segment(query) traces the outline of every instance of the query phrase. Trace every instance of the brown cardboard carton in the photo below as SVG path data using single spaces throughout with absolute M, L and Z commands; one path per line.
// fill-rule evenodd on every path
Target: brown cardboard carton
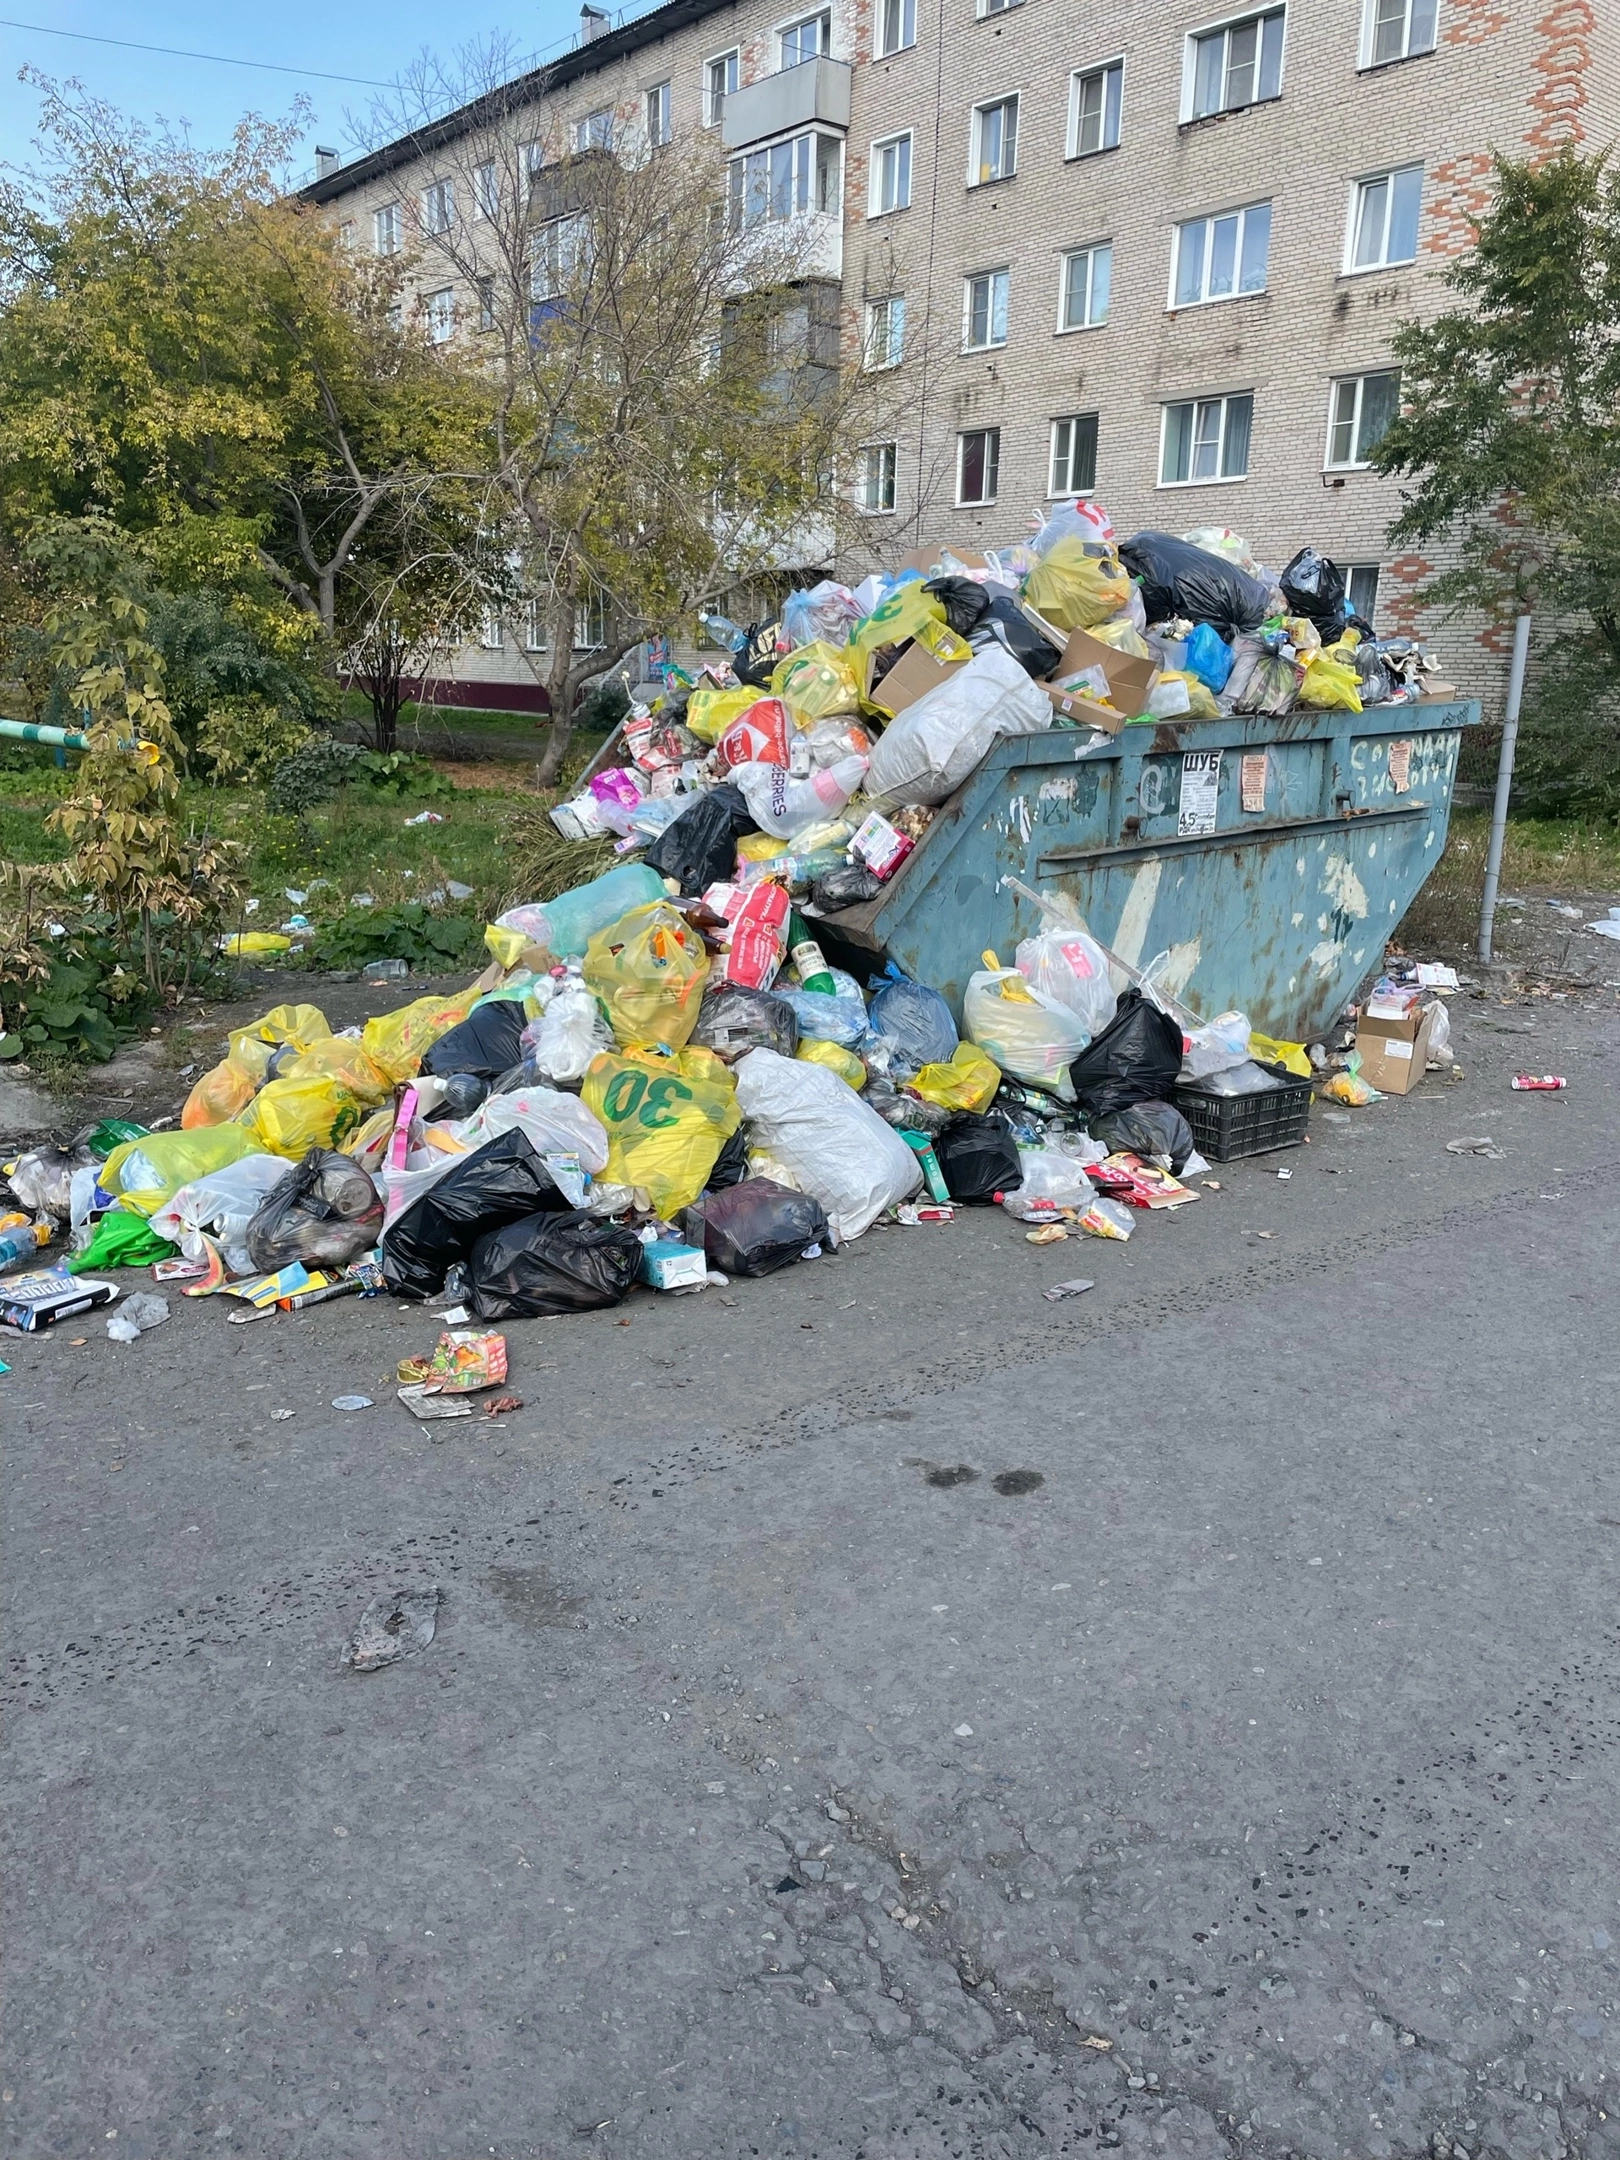
M 988 558 L 980 551 L 952 543 L 938 543 L 915 551 L 905 556 L 897 566 L 897 572 L 917 571 L 926 579 L 940 574 L 941 555 L 947 551 L 968 569 L 978 571 L 988 570 Z
M 1095 666 L 1103 671 L 1117 720 L 1102 711 L 1093 700 L 1063 691 L 1049 683 L 1042 686 L 1060 713 L 1114 732 L 1144 710 L 1158 672 L 1152 661 L 1120 652 L 1083 630 L 1069 631 L 1058 672 L 1065 676 Z
M 1384 1094 L 1404 1095 L 1424 1079 L 1434 1007 L 1426 1007 L 1399 1018 L 1376 1018 L 1364 1014 L 1358 1022 L 1354 1046 L 1361 1058 L 1360 1076 Z
M 872 654 L 867 656 L 867 684 L 864 691 L 867 701 L 879 711 L 893 719 L 967 663 L 967 657 L 941 658 L 920 642 L 911 641 L 898 660 L 875 685 L 871 685 Z

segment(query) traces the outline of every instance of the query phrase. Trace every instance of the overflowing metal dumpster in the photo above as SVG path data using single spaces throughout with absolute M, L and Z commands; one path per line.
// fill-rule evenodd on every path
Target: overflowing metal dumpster
M 905 863 L 873 901 L 826 918 L 828 928 L 857 945 L 886 952 L 908 973 L 941 989 L 959 1016 L 966 982 L 988 947 L 1009 963 L 1018 939 L 1039 928 L 1039 911 L 1008 882 L 1070 897 L 1096 936 L 1134 967 L 1160 960 L 1154 978 L 1205 1015 L 1236 1006 L 1268 1034 L 1304 1041 L 1328 1028 L 1380 957 L 1445 846 L 1461 732 L 1480 718 L 1475 700 L 1425 699 L 1352 713 L 1311 711 L 1130 725 L 1105 743 L 1068 729 L 1002 739 L 936 816 Z

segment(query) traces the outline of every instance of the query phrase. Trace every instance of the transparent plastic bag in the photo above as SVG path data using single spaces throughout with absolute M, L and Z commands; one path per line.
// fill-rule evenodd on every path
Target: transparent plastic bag
M 1196 1081 L 1248 1061 L 1250 1054 L 1250 1024 L 1246 1014 L 1232 1010 L 1218 1015 L 1211 1021 L 1189 1033 L 1184 1046 L 1182 1076 L 1185 1081 Z
M 867 757 L 851 755 L 797 780 L 781 764 L 745 763 L 735 767 L 730 777 L 741 789 L 752 818 L 765 832 L 789 840 L 813 825 L 836 816 L 861 785 L 869 768 Z
M 892 1041 L 903 1064 L 913 1069 L 949 1061 L 960 1039 L 948 1005 L 938 991 L 908 978 L 891 961 L 872 988 L 869 1005 L 869 1021 L 872 1031 Z
M 578 977 L 571 977 L 551 999 L 541 1017 L 526 1028 L 522 1039 L 525 1051 L 524 1069 L 540 1079 L 563 1085 L 579 1083 L 594 1058 L 613 1044 L 613 1034 L 593 994 Z
M 859 983 L 841 969 L 829 968 L 835 987 L 833 994 L 806 991 L 780 980 L 772 992 L 792 1009 L 801 1036 L 833 1042 L 847 1048 L 855 1046 L 870 1029 L 865 999 Z
M 367 1110 L 382 1106 L 392 1095 L 394 1082 L 379 1068 L 364 1047 L 362 1040 L 331 1035 L 278 1067 L 278 1080 L 329 1078 L 344 1086 Z
M 1046 927 L 1035 937 L 1019 941 L 1015 955 L 1017 969 L 1037 991 L 1070 1011 L 1081 1024 L 1088 1041 L 1112 1020 L 1117 1003 L 1107 959 L 1100 946 L 1081 928 L 1061 926 L 1049 916 Z
M 1091 1040 L 1091 1034 L 1071 1009 L 1034 987 L 1018 969 L 1002 969 L 993 953 L 984 954 L 985 968 L 971 976 L 964 997 L 964 1025 L 967 1037 L 985 1051 L 1004 1074 L 1050 1091 L 1065 1103 L 1074 1099 L 1067 1068 Z
M 685 1045 L 696 1022 L 711 965 L 702 938 L 667 901 L 633 911 L 594 936 L 588 946 L 583 969 L 584 984 L 600 999 L 619 1046 L 662 1044 L 673 1049 Z
M 218 1246 L 227 1271 L 232 1275 L 252 1273 L 254 1264 L 246 1243 L 246 1232 L 268 1193 L 294 1174 L 285 1159 L 267 1154 L 252 1154 L 180 1187 L 150 1218 L 156 1233 L 174 1243 L 189 1260 L 205 1258 L 204 1234 Z
M 1096 1192 L 1083 1167 L 1068 1155 L 1047 1148 L 1020 1148 L 1018 1152 L 1021 1180 L 1017 1187 L 1003 1194 L 1000 1205 L 1019 1220 L 1039 1220 L 1063 1209 L 1083 1209 L 1091 1204 Z

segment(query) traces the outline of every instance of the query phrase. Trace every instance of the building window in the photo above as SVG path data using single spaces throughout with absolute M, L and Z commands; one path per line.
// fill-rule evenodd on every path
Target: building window
M 557 298 L 578 267 L 584 221 L 576 215 L 553 220 L 541 227 L 536 242 L 531 267 L 531 299 L 538 302 Z
M 768 220 L 783 220 L 811 211 L 827 215 L 839 209 L 840 153 L 837 139 L 816 133 L 807 133 L 731 161 L 729 169 L 730 219 L 732 232 L 745 230 Z
M 1271 204 L 1262 203 L 1210 218 L 1184 222 L 1177 227 L 1170 307 L 1178 308 L 1266 290 Z
M 1410 57 L 1432 50 L 1436 44 L 1437 0 L 1364 0 L 1360 64 L 1364 68 Z
M 1331 469 L 1366 467 L 1398 412 L 1400 375 L 1398 370 L 1385 370 L 1335 381 L 1332 387 L 1325 465 Z
M 391 256 L 400 251 L 400 214 L 398 204 L 391 204 L 374 211 L 374 251 L 380 256 Z
M 575 120 L 572 129 L 572 143 L 575 154 L 609 150 L 612 146 L 614 129 L 614 113 L 612 107 L 603 107 Z
M 481 219 L 492 220 L 498 216 L 500 200 L 498 170 L 494 159 L 478 164 L 474 173 L 474 194 L 477 211 Z
M 830 49 L 830 13 L 822 12 L 802 19 L 784 28 L 779 34 L 779 69 L 785 70 L 827 54 Z
M 1098 414 L 1094 412 L 1061 417 L 1052 420 L 1049 495 L 1054 498 L 1088 494 L 1095 489 L 1098 430 Z
M 1123 62 L 1116 62 L 1103 67 L 1075 72 L 1071 77 L 1069 124 L 1067 155 L 1073 159 L 1116 147 L 1120 138 Z
M 492 609 L 487 609 L 484 616 L 481 634 L 481 646 L 487 650 L 500 650 L 505 646 L 504 626 L 498 612 Z
M 988 349 L 1006 345 L 1010 272 L 1004 267 L 969 277 L 964 283 L 964 348 L 968 350 Z
M 431 184 L 422 194 L 422 218 L 424 231 L 434 236 L 450 231 L 454 214 L 454 183 L 444 179 Z
M 1022 0 L 977 0 L 977 13 L 980 20 L 1003 13 L 1020 4 Z
M 916 0 L 881 0 L 879 12 L 877 57 L 888 56 L 914 45 L 916 38 Z
M 871 179 L 869 215 L 873 217 L 908 208 L 911 200 L 912 134 L 907 133 L 873 144 L 870 163 Z
M 455 329 L 455 304 L 453 288 L 443 288 L 428 294 L 422 304 L 427 340 L 431 345 L 444 345 L 452 339 Z
M 992 504 L 996 498 L 999 476 L 1000 428 L 990 428 L 961 433 L 958 440 L 957 504 L 964 507 Z
M 1252 393 L 1225 397 L 1167 404 L 1163 408 L 1160 485 L 1200 484 L 1242 478 L 1247 474 L 1253 403 Z
M 577 605 L 575 614 L 574 645 L 577 651 L 595 651 L 607 643 L 607 597 L 598 590 L 590 594 Z
M 1106 243 L 1068 253 L 1063 257 L 1058 328 L 1060 333 L 1104 325 L 1108 319 L 1111 285 L 1111 243 Z
M 897 445 L 893 441 L 865 445 L 861 453 L 861 465 L 858 486 L 858 504 L 861 510 L 870 513 L 893 512 L 896 501 Z
M 488 274 L 475 279 L 478 308 L 478 328 L 481 333 L 492 332 L 496 326 L 495 280 Z
M 651 147 L 661 147 L 671 142 L 673 133 L 672 120 L 672 83 L 664 82 L 646 90 L 644 103 L 646 138 Z
M 1247 16 L 1188 39 L 1183 119 L 1193 119 L 1242 108 L 1280 95 L 1284 36 L 1284 9 Z
M 339 244 L 345 251 L 352 252 L 356 244 L 356 228 L 355 221 L 353 219 L 341 221 L 338 228 Z
M 1345 566 L 1347 610 L 1369 624 L 1374 623 L 1379 583 L 1380 565 L 1374 563 Z
M 706 61 L 704 73 L 704 125 L 715 126 L 720 125 L 726 96 L 735 92 L 739 88 L 740 53 L 736 48 Z
M 532 183 L 546 163 L 544 143 L 537 141 L 531 141 L 522 146 L 522 159 L 524 172 L 528 181 Z
M 972 144 L 969 185 L 982 185 L 1012 177 L 1016 168 L 1018 114 L 1019 99 L 1014 95 L 973 109 Z
M 867 303 L 862 364 L 867 371 L 879 371 L 899 366 L 903 358 L 905 326 L 905 303 L 903 295 L 892 295 Z
M 1356 271 L 1412 262 L 1416 256 L 1423 167 L 1414 166 L 1360 180 L 1355 184 L 1352 201 L 1347 270 Z
M 523 647 L 530 652 L 539 652 L 547 649 L 547 641 L 543 602 L 536 598 L 530 598 L 525 605 L 523 632 Z

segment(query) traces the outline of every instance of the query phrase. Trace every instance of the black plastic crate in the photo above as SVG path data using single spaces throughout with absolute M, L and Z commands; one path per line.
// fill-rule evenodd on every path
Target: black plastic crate
M 1226 1096 L 1209 1093 L 1192 1086 L 1177 1088 L 1174 1101 L 1190 1126 L 1198 1150 L 1211 1162 L 1224 1162 L 1302 1144 L 1305 1138 L 1314 1081 L 1297 1077 L 1280 1066 L 1267 1064 L 1263 1068 L 1282 1082 L 1277 1088 L 1253 1094 Z

